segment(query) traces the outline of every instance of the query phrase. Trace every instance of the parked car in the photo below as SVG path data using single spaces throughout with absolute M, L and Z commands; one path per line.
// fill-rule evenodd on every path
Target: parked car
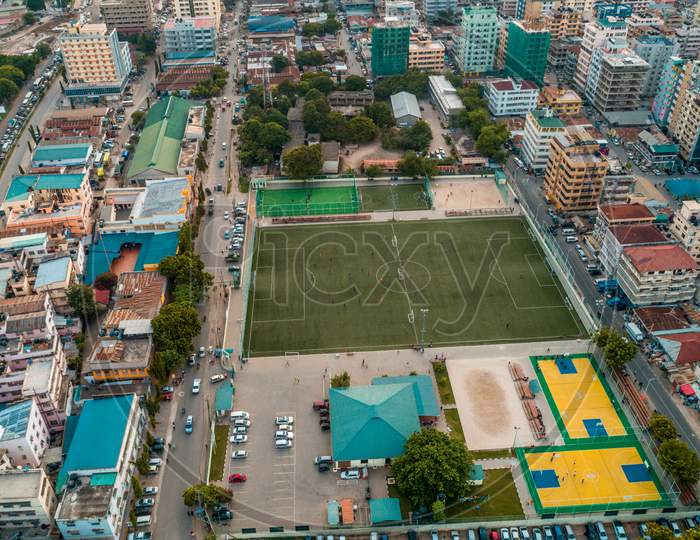
M 217 383 L 222 381 L 226 379 L 227 378 L 227 374 L 218 374 L 210 377 L 210 383 Z
M 508 528 L 502 527 L 499 532 L 501 540 L 511 540 L 510 538 L 510 534 Z
M 291 431 L 279 431 L 279 430 L 275 432 L 275 438 L 278 439 L 290 439 L 290 440 L 294 438 L 294 433 Z
M 324 463 L 332 463 L 333 460 L 331 456 L 327 455 L 325 455 L 320 456 L 316 456 L 314 459 L 314 464 L 317 465 Z
M 247 435 L 236 434 L 236 435 L 231 436 L 229 440 L 231 444 L 241 444 L 247 442 L 248 438 Z
M 151 498 L 141 498 L 136 501 L 135 506 L 138 507 L 153 507 L 155 504 L 155 499 Z
M 624 527 L 620 521 L 618 520 L 614 520 L 612 525 L 614 534 L 617 540 L 627 540 L 627 538 Z
M 236 451 L 233 451 L 231 455 L 231 459 L 246 459 L 248 456 L 248 452 L 245 450 L 240 450 Z
M 145 495 L 152 496 L 157 494 L 159 490 L 160 489 L 156 486 L 147 486 L 143 488 L 143 494 Z
M 359 469 L 347 469 L 349 470 L 342 471 L 340 474 L 340 478 L 344 480 L 359 479 L 361 476 Z
M 161 464 L 161 459 L 156 457 L 151 457 L 148 462 L 149 466 L 160 466 Z
M 607 532 L 603 523 L 599 521 L 594 524 L 594 530 L 599 540 L 608 540 Z
M 293 445 L 293 441 L 289 439 L 276 439 L 275 442 L 275 447 L 278 448 L 291 448 Z
M 276 425 L 290 424 L 288 425 L 290 425 L 294 423 L 294 417 L 292 416 L 277 416 L 275 420 Z
M 247 419 L 238 418 L 233 421 L 233 425 L 237 427 L 245 427 L 247 428 L 251 426 L 251 421 Z
M 229 475 L 228 479 L 229 483 L 242 483 L 247 481 L 247 474 L 243 473 L 234 473 Z
M 543 536 L 542 532 L 540 528 L 533 528 L 532 534 L 533 540 L 543 540 Z
M 250 418 L 250 414 L 246 411 L 232 411 L 230 414 L 230 418 L 232 421 L 238 419 L 248 419 Z
M 247 434 L 248 429 L 244 426 L 240 426 L 238 427 L 234 427 L 232 431 L 233 434 Z

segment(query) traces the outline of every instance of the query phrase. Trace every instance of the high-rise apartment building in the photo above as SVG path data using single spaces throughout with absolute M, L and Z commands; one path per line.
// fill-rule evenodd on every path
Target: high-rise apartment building
M 414 0 L 387 0 L 384 5 L 384 12 L 386 17 L 395 18 L 408 24 L 413 27 L 418 27 L 420 24 L 420 13 L 416 8 Z
M 539 85 L 543 84 L 550 42 L 550 32 L 540 25 L 526 24 L 520 21 L 510 21 L 508 29 L 508 41 L 506 49 L 505 72 L 507 76 L 520 77 L 533 82 Z
M 574 86 L 581 92 L 585 89 L 588 78 L 588 72 L 593 52 L 596 48 L 601 47 L 608 39 L 615 38 L 626 38 L 627 32 L 625 20 L 617 17 L 610 17 L 604 16 L 596 19 L 596 20 L 585 25 L 575 74 L 573 80 Z
M 176 18 L 193 17 L 214 17 L 216 22 L 216 28 L 218 32 L 222 13 L 221 6 L 221 0 L 173 0 L 174 14 Z
M 546 167 L 549 156 L 551 139 L 557 134 L 565 132 L 565 125 L 551 109 L 536 109 L 529 112 L 526 117 L 522 149 L 522 158 L 525 164 L 537 173 L 543 171 Z
M 384 22 L 376 24 L 372 29 L 371 58 L 371 69 L 374 77 L 401 74 L 407 70 L 410 39 L 410 27 L 404 22 L 391 18 L 386 18 Z
M 691 26 L 685 25 L 675 29 L 675 40 L 678 45 L 678 56 L 690 59 L 696 59 L 700 50 L 700 27 L 693 25 Z
M 608 162 L 600 152 L 598 142 L 584 128 L 570 128 L 566 133 L 558 133 L 551 140 L 550 152 L 545 172 L 545 194 L 548 200 L 553 203 L 556 209 L 565 212 L 588 211 L 596 208 L 603 188 L 604 179 L 608 169 Z
M 646 76 L 642 90 L 642 96 L 647 97 L 654 96 L 658 89 L 664 67 L 669 58 L 677 53 L 677 44 L 672 40 L 662 35 L 646 34 L 638 37 L 634 40 L 633 45 L 634 52 L 649 64 L 649 69 Z
M 164 26 L 164 36 L 166 56 L 171 57 L 179 55 L 198 55 L 207 54 L 214 55 L 216 50 L 216 22 L 213 17 L 201 17 L 189 18 L 169 19 Z
M 662 71 L 652 106 L 652 113 L 655 120 L 659 126 L 664 127 L 668 125 L 678 94 L 683 77 L 685 66 L 688 61 L 676 56 L 671 56 L 667 61 Z
M 700 164 L 700 145 L 698 140 L 700 136 L 700 61 L 694 61 L 686 61 L 678 85 L 677 95 L 668 120 L 668 130 L 679 145 L 679 156 L 689 164 Z
M 568 8 L 560 8 L 550 12 L 542 17 L 545 27 L 550 33 L 551 40 L 561 40 L 570 37 L 574 37 L 579 35 L 581 30 L 581 12 Z
M 613 111 L 633 111 L 639 109 L 641 102 L 641 93 L 650 65 L 627 47 L 627 42 L 623 39 L 610 39 L 601 47 L 595 49 L 592 56 L 585 91 L 585 95 L 589 102 L 601 113 Z
M 495 54 L 498 42 L 499 24 L 496 8 L 476 5 L 463 8 L 461 25 L 463 31 L 457 46 L 457 60 L 462 71 L 466 73 L 481 73 L 494 70 Z
M 104 22 L 109 29 L 115 29 L 119 32 L 124 34 L 145 32 L 151 30 L 153 25 L 153 12 L 151 0 L 105 0 L 100 3 L 100 8 Z
M 421 10 L 426 21 L 433 22 L 437 20 L 439 13 L 444 12 L 455 13 L 457 9 L 457 0 L 422 0 L 421 6 Z
M 78 98 L 93 98 L 122 93 L 125 88 L 132 65 L 127 42 L 119 42 L 116 29 L 108 30 L 104 23 L 96 24 L 74 25 L 61 35 L 59 41 L 68 80 L 68 86 L 65 92 L 67 96 Z

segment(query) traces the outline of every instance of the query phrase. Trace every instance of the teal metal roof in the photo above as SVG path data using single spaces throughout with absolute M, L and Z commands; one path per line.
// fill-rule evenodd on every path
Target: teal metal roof
M 70 257 L 61 257 L 63 258 L 41 262 L 37 270 L 35 284 L 35 288 L 41 287 L 62 281 L 65 281 L 69 271 Z
M 379 385 L 342 388 L 331 388 L 329 393 L 331 418 L 332 452 L 335 461 L 391 458 L 403 454 L 405 443 L 409 436 L 420 429 L 416 400 L 412 384 L 385 384 Z
M 229 378 L 224 383 L 219 386 L 215 395 L 215 411 L 227 411 L 232 408 L 234 389 Z
M 56 491 L 60 492 L 70 473 L 76 471 L 94 471 L 116 468 L 133 400 L 137 399 L 135 394 L 117 396 L 94 399 L 85 401 L 65 460 L 57 480 Z
M 0 252 L 13 251 L 23 249 L 27 247 L 36 246 L 45 243 L 48 237 L 46 232 L 27 235 L 21 235 L 3 238 L 0 239 Z
M 109 270 L 113 260 L 120 256 L 121 247 L 128 244 L 139 244 L 141 248 L 133 271 L 140 271 L 144 269 L 144 265 L 159 264 L 163 258 L 176 254 L 178 242 L 178 231 L 158 232 L 147 231 L 143 232 L 115 233 L 98 234 L 96 242 L 90 247 L 85 274 L 85 283 L 90 284 L 100 274 Z
M 43 175 L 22 175 L 13 177 L 6 195 L 5 201 L 21 200 L 27 198 L 29 191 L 70 189 L 78 189 L 82 183 L 84 178 L 84 174 L 45 174 Z
M 17 403 L 8 406 L 0 412 L 0 442 L 12 440 L 23 437 L 26 433 L 32 404 L 32 399 Z
M 337 526 L 339 523 L 339 513 L 340 511 L 338 502 L 336 500 L 332 500 L 327 503 L 327 520 L 330 526 Z
M 393 384 L 400 384 L 405 383 L 412 384 L 418 413 L 419 416 L 430 416 L 435 417 L 440 416 L 440 410 L 434 390 L 431 377 L 424 375 L 411 375 L 407 376 L 401 376 L 379 377 L 372 379 L 372 385 Z
M 401 521 L 401 517 L 400 502 L 398 498 L 381 498 L 377 499 L 370 499 L 369 503 L 370 509 L 370 522 L 373 524 L 388 522 L 397 522 Z
M 78 144 L 52 145 L 39 146 L 35 149 L 34 154 L 32 159 L 32 163 L 41 163 L 59 161 L 87 161 L 91 151 L 92 145 L 88 143 L 80 143 Z

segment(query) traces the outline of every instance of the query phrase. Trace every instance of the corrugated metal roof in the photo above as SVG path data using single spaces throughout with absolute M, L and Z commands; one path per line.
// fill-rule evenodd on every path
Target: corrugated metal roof
M 402 384 L 407 383 L 412 385 L 416 401 L 418 416 L 440 416 L 440 410 L 434 390 L 431 377 L 424 375 L 410 375 L 408 376 L 375 377 L 372 381 L 372 385 L 393 384 Z
M 339 389 L 331 388 L 329 393 L 332 430 L 332 455 L 336 461 L 371 459 L 376 458 L 390 458 L 403 454 L 404 445 L 409 436 L 420 429 L 417 406 L 412 384 L 387 384 L 383 385 L 350 387 Z
M 400 502 L 398 498 L 381 498 L 377 499 L 370 499 L 369 503 L 370 509 L 370 522 L 373 524 L 385 522 L 396 522 L 401 521 L 401 517 Z
M 410 93 L 403 91 L 405 92 L 400 92 L 391 96 L 391 103 L 394 117 L 399 118 L 410 115 L 417 118 L 421 118 L 421 111 L 416 96 Z
M 151 107 L 146 118 L 145 126 L 134 155 L 127 177 L 131 178 L 149 169 L 154 169 L 170 175 L 176 175 L 181 142 L 185 132 L 190 104 L 187 100 L 174 96 L 161 100 Z
M 38 191 L 45 190 L 78 189 L 82 183 L 84 178 L 84 174 L 47 174 L 43 175 L 21 175 L 13 177 L 6 195 L 5 201 L 21 200 L 27 197 L 30 190 Z

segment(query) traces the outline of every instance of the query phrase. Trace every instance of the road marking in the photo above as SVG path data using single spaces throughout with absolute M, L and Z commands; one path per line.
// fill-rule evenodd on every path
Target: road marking
M 294 498 L 290 496 L 286 497 L 272 497 L 273 502 L 274 501 L 283 500 L 293 500 Z

